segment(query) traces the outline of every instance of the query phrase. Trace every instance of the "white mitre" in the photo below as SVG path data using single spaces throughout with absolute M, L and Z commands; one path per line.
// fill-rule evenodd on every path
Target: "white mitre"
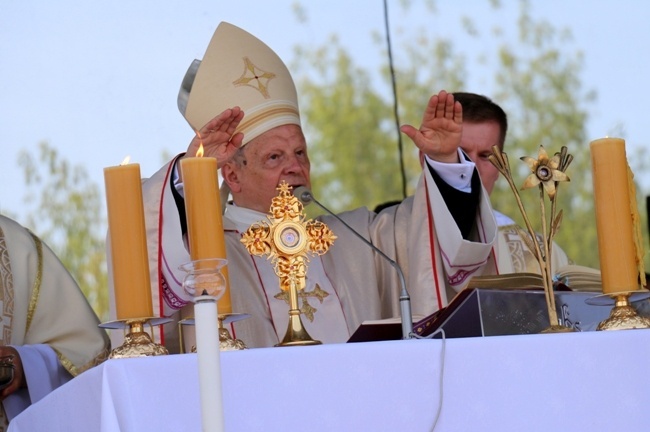
M 287 67 L 274 51 L 261 41 L 247 32 L 229 23 L 221 22 L 217 28 L 209 44 L 202 61 L 195 60 L 188 70 L 181 86 L 178 98 L 179 109 L 194 130 L 199 130 L 212 119 L 226 109 L 239 106 L 246 114 L 236 131 L 244 134 L 243 145 L 261 134 L 275 127 L 288 124 L 300 125 L 296 88 Z

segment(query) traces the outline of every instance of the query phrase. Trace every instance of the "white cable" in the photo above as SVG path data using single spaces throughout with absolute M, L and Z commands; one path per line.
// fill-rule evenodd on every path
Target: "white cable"
M 440 359 L 440 367 L 439 390 L 439 401 L 436 414 L 434 420 L 431 430 L 433 432 L 439 420 L 442 408 L 443 398 L 443 393 L 445 356 L 446 340 L 444 329 L 440 328 L 431 334 L 427 336 L 420 336 L 413 333 L 413 337 L 417 339 L 431 339 L 437 335 L 441 333 L 442 339 Z

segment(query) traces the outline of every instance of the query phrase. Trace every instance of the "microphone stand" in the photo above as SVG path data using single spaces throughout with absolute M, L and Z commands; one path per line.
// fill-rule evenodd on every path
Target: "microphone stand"
M 294 195 L 306 206 L 312 201 L 330 215 L 334 217 L 356 236 L 374 251 L 387 261 L 396 271 L 399 277 L 401 289 L 399 298 L 402 330 L 402 339 L 413 339 L 413 327 L 410 297 L 406 287 L 405 278 L 402 270 L 397 263 L 369 241 L 338 216 L 317 200 L 314 197 L 310 190 L 303 186 L 300 186 L 294 191 Z

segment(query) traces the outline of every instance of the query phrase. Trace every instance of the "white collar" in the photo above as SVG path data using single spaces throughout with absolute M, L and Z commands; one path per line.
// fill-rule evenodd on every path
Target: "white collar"
M 500 227 L 512 225 L 516 225 L 516 223 L 509 217 L 495 210 L 493 210 L 494 215 L 497 222 L 497 225 Z
M 253 210 L 241 207 L 228 203 L 225 210 L 224 217 L 230 220 L 234 224 L 239 232 L 244 232 L 248 230 L 251 225 L 261 222 L 269 222 L 266 214 Z

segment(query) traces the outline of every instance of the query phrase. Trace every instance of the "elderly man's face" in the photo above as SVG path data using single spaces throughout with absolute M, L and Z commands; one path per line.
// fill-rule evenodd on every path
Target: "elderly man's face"
M 466 121 L 463 124 L 463 128 L 461 140 L 461 148 L 470 158 L 475 163 L 483 184 L 489 195 L 492 191 L 495 183 L 499 176 L 499 172 L 493 164 L 488 160 L 488 156 L 492 153 L 492 146 L 500 144 L 500 127 L 498 123 L 493 121 L 474 123 Z
M 283 125 L 272 129 L 250 141 L 244 148 L 244 160 L 237 164 L 230 162 L 224 166 L 223 175 L 231 189 L 235 205 L 265 213 L 269 212 L 272 200 L 278 193 L 277 186 L 283 180 L 293 187 L 304 186 L 311 188 L 310 179 L 310 164 L 307 153 L 306 141 L 300 127 L 296 125 Z

